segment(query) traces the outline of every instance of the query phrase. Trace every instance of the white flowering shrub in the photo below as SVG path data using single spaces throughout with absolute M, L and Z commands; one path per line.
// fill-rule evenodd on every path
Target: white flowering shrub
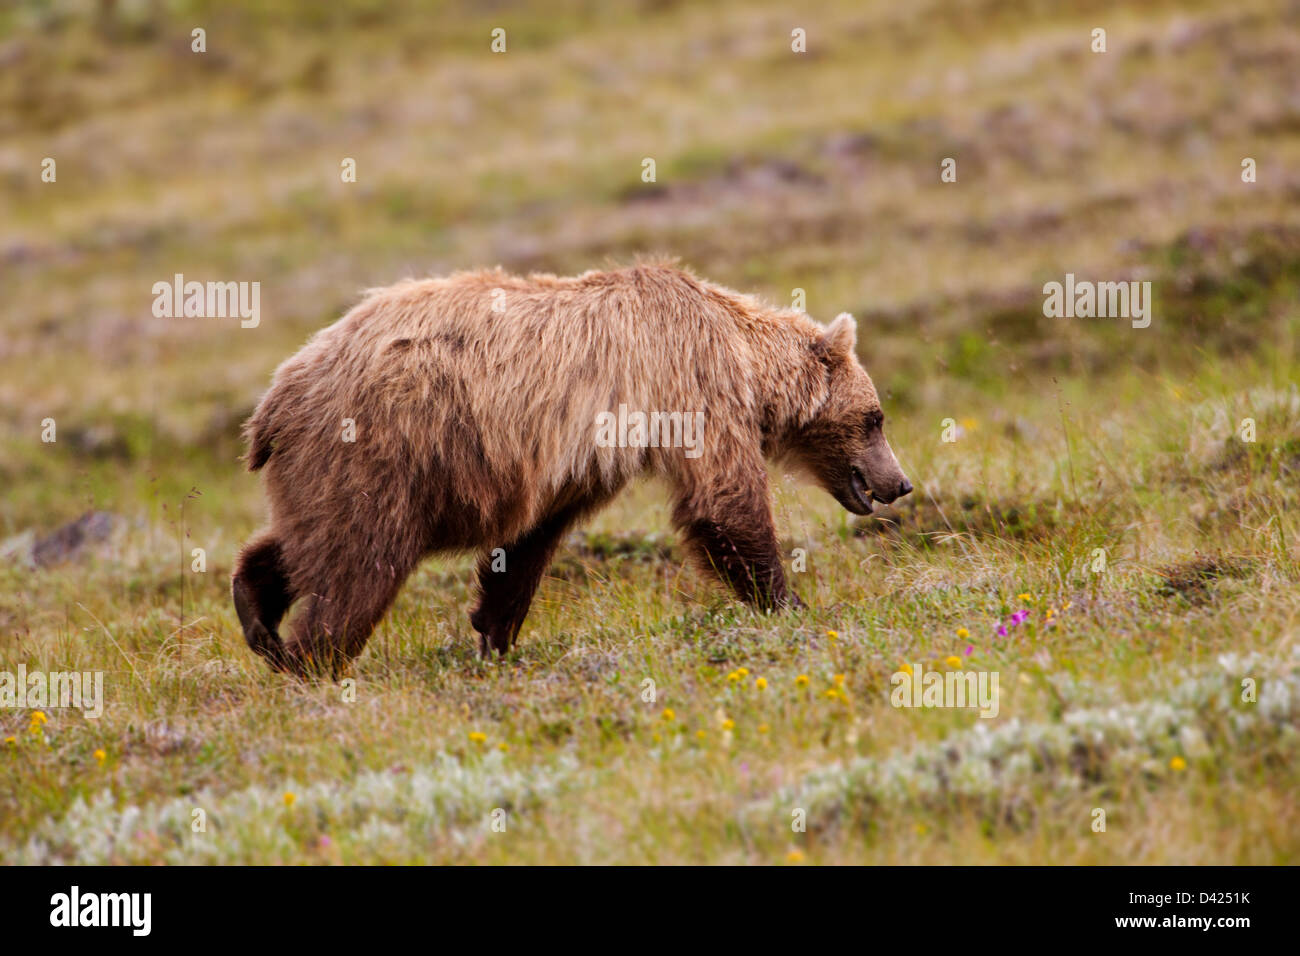
M 776 796 L 776 807 L 806 807 L 809 827 L 828 828 L 864 815 L 878 805 L 970 806 L 998 820 L 1015 821 L 1053 795 L 1103 790 L 1116 781 L 1147 778 L 1153 781 L 1167 774 L 1171 760 L 1195 761 L 1221 751 L 1271 748 L 1295 755 L 1300 744 L 1300 657 L 1293 648 L 1290 660 L 1270 662 L 1258 657 L 1221 656 L 1218 668 L 1175 685 L 1158 699 L 1065 710 L 1059 721 L 1026 723 L 1013 719 L 994 727 L 984 722 L 944 740 L 880 758 L 865 758 L 816 770 Z M 1259 680 L 1258 701 L 1242 702 L 1240 679 L 1249 676 Z M 772 803 L 751 806 L 755 819 L 770 818 Z M 1057 689 L 1070 688 L 1069 682 L 1059 682 Z
M 487 816 L 498 806 L 515 816 L 555 794 L 575 775 L 576 763 L 568 757 L 547 768 L 506 769 L 501 753 L 491 752 L 466 763 L 444 753 L 432 766 L 415 767 L 408 772 L 368 771 L 347 780 L 318 782 L 299 787 L 289 780 L 280 788 L 253 786 L 227 793 L 206 791 L 148 806 L 121 806 L 110 791 L 104 790 L 89 801 L 77 800 L 62 818 L 43 821 L 21 846 L 0 846 L 0 858 L 16 864 L 233 864 L 271 864 L 300 859 L 304 848 L 338 854 L 345 862 L 353 848 L 364 849 L 367 858 L 397 862 L 419 859 L 420 849 L 439 841 L 465 842 L 473 831 L 487 832 Z M 192 832 L 192 813 L 197 806 L 206 812 L 206 831 Z

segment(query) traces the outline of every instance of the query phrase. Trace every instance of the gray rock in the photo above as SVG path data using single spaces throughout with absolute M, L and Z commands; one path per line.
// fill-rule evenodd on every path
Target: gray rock
M 90 511 L 73 521 L 59 528 L 47 536 L 37 539 L 31 547 L 31 560 L 37 567 L 49 567 L 81 556 L 89 545 L 106 541 L 112 534 L 119 521 L 112 513 L 101 511 Z

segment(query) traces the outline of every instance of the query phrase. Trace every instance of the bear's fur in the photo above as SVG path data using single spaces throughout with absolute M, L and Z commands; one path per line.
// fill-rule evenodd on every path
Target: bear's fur
M 911 490 L 883 436 L 880 401 L 855 355 L 855 323 L 846 314 L 824 329 L 801 312 L 772 308 L 662 263 L 566 277 L 485 271 L 396 284 L 370 293 L 340 321 L 321 331 L 276 370 L 273 383 L 245 427 L 250 470 L 264 470 L 271 524 L 240 551 L 231 587 L 248 645 L 277 668 L 298 673 L 336 670 L 358 654 L 415 564 L 434 552 L 476 550 L 481 598 L 471 617 L 484 653 L 509 651 L 542 576 L 565 530 L 612 498 L 633 478 L 650 472 L 667 480 L 674 497 L 672 517 L 694 553 L 742 598 L 768 609 L 799 602 L 786 585 L 770 507 L 765 457 L 801 465 L 848 509 L 860 514 Z M 646 412 L 703 412 L 702 454 L 691 458 L 679 447 L 603 447 L 595 441 L 597 416 L 623 406 Z M 306 605 L 292 622 L 292 639 L 282 643 L 276 629 L 290 605 L 301 597 Z M 505 551 L 505 571 L 493 571 L 492 550 Z M 350 419 L 356 438 L 343 440 Z

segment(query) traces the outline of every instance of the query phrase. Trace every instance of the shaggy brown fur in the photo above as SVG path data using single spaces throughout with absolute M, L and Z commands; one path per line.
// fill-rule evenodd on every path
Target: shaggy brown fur
M 770 508 L 765 458 L 786 458 L 805 468 L 851 512 L 868 513 L 872 498 L 888 501 L 911 490 L 884 438 L 877 392 L 854 355 L 855 323 L 844 314 L 825 330 L 800 312 L 771 308 L 667 265 L 641 266 L 568 278 L 487 271 L 399 284 L 375 291 L 283 364 L 245 429 L 250 470 L 264 469 L 271 525 L 240 552 L 233 580 L 234 601 L 250 647 L 277 668 L 299 672 L 335 670 L 358 654 L 415 564 L 434 552 L 478 550 L 481 599 L 471 618 L 484 651 L 508 652 L 564 530 L 612 498 L 634 477 L 651 472 L 667 480 L 674 494 L 673 518 L 698 556 L 744 599 L 766 609 L 799 602 L 786 585 Z M 705 412 L 701 456 L 691 458 L 679 447 L 598 447 L 596 417 L 622 404 L 633 410 Z M 292 639 L 283 644 L 276 630 L 290 605 L 300 597 L 307 606 L 292 621 Z M 505 549 L 505 571 L 493 572 L 491 550 Z M 346 419 L 355 422 L 355 442 L 343 440 Z

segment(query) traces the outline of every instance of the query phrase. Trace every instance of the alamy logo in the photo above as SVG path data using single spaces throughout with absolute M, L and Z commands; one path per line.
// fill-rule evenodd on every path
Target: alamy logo
M 1131 318 L 1132 328 L 1146 328 L 1151 324 L 1151 281 L 1106 282 L 1076 281 L 1073 273 L 1066 273 L 1064 284 L 1052 280 L 1043 286 L 1044 301 L 1043 314 L 1048 318 L 1066 317 Z
M 25 664 L 20 664 L 16 672 L 0 671 L 0 707 L 51 709 L 74 707 L 83 711 L 83 716 L 89 719 L 99 718 L 103 712 L 103 672 L 59 672 L 27 671 Z
M 608 411 L 597 413 L 595 420 L 596 433 L 595 442 L 598 447 L 643 448 L 683 448 L 685 458 L 699 458 L 702 454 L 702 436 L 704 425 L 704 412 L 629 412 L 627 404 L 620 404 L 617 413 Z
M 69 893 L 58 893 L 51 897 L 50 925 L 56 927 L 131 927 L 135 936 L 149 936 L 151 929 L 151 893 L 93 893 L 81 894 L 78 886 L 73 885 Z
M 185 281 L 182 273 L 174 274 L 172 282 L 162 281 L 154 283 L 151 290 L 155 297 L 151 313 L 157 318 L 195 317 L 208 318 L 240 317 L 242 328 L 256 328 L 260 322 L 260 282 L 211 282 Z
M 892 686 L 891 703 L 895 708 L 912 707 L 935 708 L 980 708 L 979 717 L 984 718 L 995 718 L 999 711 L 999 672 L 967 670 L 963 671 L 953 670 L 945 672 L 927 671 L 918 663 L 912 669 L 894 673 L 891 678 Z

